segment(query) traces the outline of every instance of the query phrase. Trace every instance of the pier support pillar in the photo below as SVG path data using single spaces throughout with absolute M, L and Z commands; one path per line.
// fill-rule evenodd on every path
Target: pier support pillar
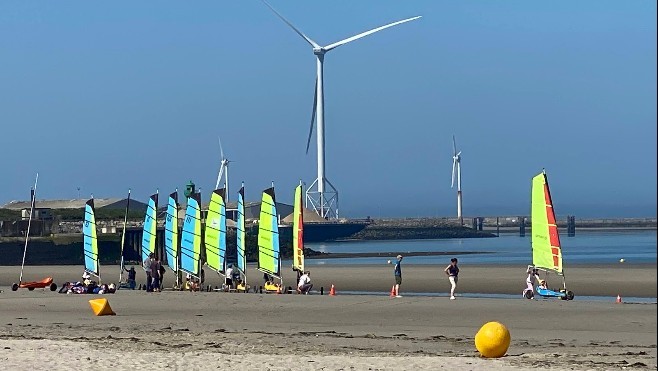
M 519 226 L 519 233 L 520 237 L 525 237 L 526 232 L 525 230 L 526 224 L 525 217 L 520 217 L 518 218 Z
M 575 235 L 575 216 L 570 215 L 568 216 L 567 217 L 567 236 L 570 237 L 574 237 Z

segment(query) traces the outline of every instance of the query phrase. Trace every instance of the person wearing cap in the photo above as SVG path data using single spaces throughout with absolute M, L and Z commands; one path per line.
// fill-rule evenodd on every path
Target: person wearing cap
M 394 268 L 395 283 L 395 298 L 396 296 L 398 298 L 402 296 L 399 294 L 399 288 L 402 282 L 401 267 L 401 262 L 403 258 L 403 256 L 401 255 L 397 255 L 397 261 Z
M 309 291 L 312 289 L 313 285 L 311 282 L 310 275 L 310 271 L 305 271 L 300 277 L 299 281 L 298 282 L 298 293 L 308 295 Z

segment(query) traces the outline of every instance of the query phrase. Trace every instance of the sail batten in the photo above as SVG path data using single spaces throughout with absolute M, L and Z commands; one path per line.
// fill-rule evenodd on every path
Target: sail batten
M 86 202 L 85 207 L 85 213 L 83 225 L 84 244 L 84 256 L 85 270 L 90 273 L 100 278 L 100 268 L 98 250 L 97 235 L 95 217 L 95 210 L 93 198 Z
M 226 190 L 224 188 L 215 190 L 212 194 L 206 219 L 205 232 L 206 264 L 212 269 L 222 274 L 225 272 L 226 252 L 226 209 L 225 200 Z
M 187 204 L 180 245 L 181 256 L 180 263 L 180 269 L 189 274 L 196 277 L 200 277 L 200 265 L 199 263 L 201 251 L 201 206 L 200 193 L 196 193 L 187 198 Z
M 178 208 L 178 192 L 174 192 L 169 195 L 165 224 L 165 251 L 168 265 L 173 272 L 177 272 L 179 268 L 179 253 Z
M 280 256 L 278 224 L 276 210 L 274 187 L 264 190 L 262 196 L 262 200 L 259 219 L 258 244 L 259 248 L 258 269 L 272 275 L 280 278 L 280 264 L 281 266 Z
M 546 174 L 543 172 L 533 178 L 532 185 L 532 208 L 531 212 L 533 265 L 538 268 L 554 271 L 563 275 L 562 252 L 561 245 L 550 191 Z
M 151 195 L 149 199 L 145 216 L 143 227 L 143 232 L 141 250 L 141 256 L 143 262 L 150 254 L 155 253 L 156 242 L 157 220 L 158 193 Z
M 304 251 L 303 228 L 303 209 L 302 190 L 302 186 L 301 184 L 295 188 L 293 219 L 293 262 L 292 269 L 303 273 L 304 270 Z

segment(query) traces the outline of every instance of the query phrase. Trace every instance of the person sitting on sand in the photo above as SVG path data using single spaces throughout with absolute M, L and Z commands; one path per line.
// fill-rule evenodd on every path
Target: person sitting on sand
M 264 273 L 263 276 L 264 281 L 265 279 L 265 284 L 266 286 L 272 284 L 273 282 L 273 276 L 267 273 Z
M 310 271 L 305 271 L 303 275 L 301 276 L 300 277 L 298 284 L 298 290 L 300 294 L 303 294 L 308 295 L 309 291 L 312 289 L 313 285 L 311 282 L 310 275 Z
M 127 273 L 128 271 L 128 276 L 127 281 L 128 285 L 132 291 L 133 289 L 134 291 L 136 284 L 136 272 L 133 265 L 132 265 L 130 269 L 127 269 L 125 266 L 124 269 Z

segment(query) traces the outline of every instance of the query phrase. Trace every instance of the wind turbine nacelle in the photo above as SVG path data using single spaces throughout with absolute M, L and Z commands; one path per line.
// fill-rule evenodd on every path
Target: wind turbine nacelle
M 316 55 L 323 55 L 325 54 L 325 50 L 322 48 L 313 48 L 313 53 Z

